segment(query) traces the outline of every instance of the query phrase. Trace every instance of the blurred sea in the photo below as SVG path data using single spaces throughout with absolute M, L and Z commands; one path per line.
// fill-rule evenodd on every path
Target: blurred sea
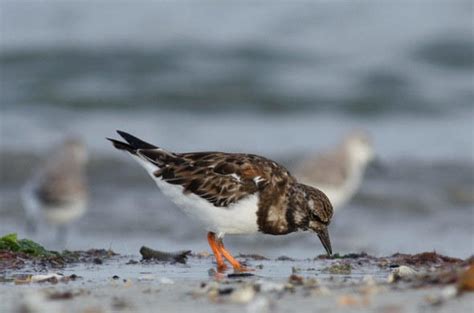
M 370 168 L 360 192 L 348 206 L 338 212 L 331 227 L 333 250 L 344 253 L 362 250 L 377 254 L 433 250 L 464 258 L 474 252 L 474 43 L 472 33 L 473 1 L 330 2 L 228 3 L 185 1 L 172 2 L 144 1 L 47 1 L 0 1 L 0 234 L 12 231 L 24 234 L 19 189 L 65 134 L 81 134 L 90 148 L 91 161 L 88 169 L 91 193 L 90 211 L 74 228 L 67 248 L 111 247 L 121 252 L 136 253 L 142 243 L 164 249 L 207 249 L 204 232 L 163 197 L 141 168 L 125 156 L 117 152 L 103 138 L 113 136 L 115 129 L 123 129 L 169 149 L 178 151 L 219 150 L 262 154 L 290 166 L 309 153 L 331 147 L 353 128 L 364 128 L 372 134 L 376 150 L 383 164 L 383 170 Z M 315 236 L 304 234 L 276 238 L 268 236 L 230 236 L 226 240 L 236 251 L 308 257 L 324 252 Z

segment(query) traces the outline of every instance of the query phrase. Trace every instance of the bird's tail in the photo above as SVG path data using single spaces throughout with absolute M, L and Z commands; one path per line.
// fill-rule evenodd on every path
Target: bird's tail
M 123 131 L 117 130 L 117 133 L 127 142 L 125 142 L 110 138 L 106 138 L 111 141 L 115 148 L 126 151 L 142 160 L 150 162 L 160 167 L 168 162 L 172 157 L 172 159 L 176 158 L 176 155 L 166 150 L 151 144 Z
M 106 138 L 110 141 L 111 141 L 115 148 L 119 150 L 124 150 L 134 155 L 137 155 L 137 150 L 142 149 L 158 149 L 158 147 L 144 141 L 132 135 L 122 131 L 118 130 L 117 129 L 117 133 L 127 142 L 123 142 L 115 139 L 110 138 Z

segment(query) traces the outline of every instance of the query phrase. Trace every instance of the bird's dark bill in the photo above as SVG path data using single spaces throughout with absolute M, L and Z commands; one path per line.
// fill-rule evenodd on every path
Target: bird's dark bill
M 333 255 L 332 254 L 332 249 L 329 234 L 327 229 L 324 230 L 319 232 L 318 231 L 318 236 L 328 255 L 329 256 Z

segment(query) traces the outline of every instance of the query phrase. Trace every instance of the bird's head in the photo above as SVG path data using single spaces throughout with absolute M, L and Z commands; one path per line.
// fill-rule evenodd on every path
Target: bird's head
M 327 196 L 323 192 L 318 189 L 308 186 L 304 185 L 304 193 L 306 194 L 307 204 L 308 223 L 307 228 L 310 230 L 315 232 L 318 236 L 328 255 L 332 255 L 332 250 L 328 227 L 331 221 L 333 214 L 333 208 L 331 203 Z

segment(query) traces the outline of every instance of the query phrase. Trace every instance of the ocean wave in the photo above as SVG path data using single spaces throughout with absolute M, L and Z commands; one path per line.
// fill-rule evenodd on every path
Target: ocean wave
M 440 115 L 469 110 L 474 100 L 472 89 L 472 46 L 469 1 L 413 3 L 409 6 L 336 4 L 321 2 L 309 6 L 300 4 L 258 5 L 233 4 L 230 12 L 228 5 L 197 5 L 191 0 L 187 5 L 193 6 L 192 14 L 183 15 L 182 4 L 166 5 L 155 2 L 143 2 L 139 5 L 101 1 L 92 7 L 88 2 L 66 1 L 44 1 L 35 4 L 18 1 L 2 4 L 2 43 L 0 51 L 0 66 L 2 73 L 2 107 L 18 107 L 50 106 L 80 110 L 108 109 L 115 110 L 174 111 L 196 113 L 247 112 L 260 115 L 317 112 L 369 117 L 384 115 Z M 218 17 L 228 16 L 224 24 Z

